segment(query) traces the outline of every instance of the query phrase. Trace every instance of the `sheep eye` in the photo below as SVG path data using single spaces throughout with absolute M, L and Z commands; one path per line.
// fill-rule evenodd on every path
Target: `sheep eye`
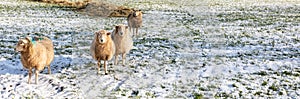
M 22 43 L 21 41 L 20 45 L 24 45 L 23 41 Z

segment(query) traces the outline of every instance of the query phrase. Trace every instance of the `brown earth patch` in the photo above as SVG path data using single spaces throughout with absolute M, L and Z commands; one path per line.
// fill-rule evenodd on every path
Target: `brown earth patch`
M 132 9 L 127 7 L 114 5 L 109 3 L 103 2 L 91 2 L 86 6 L 87 7 L 83 9 L 79 9 L 79 12 L 92 16 L 96 16 L 111 17 L 127 17 L 131 11 L 133 11 Z
M 92 16 L 111 17 L 127 17 L 133 9 L 124 6 L 120 6 L 112 4 L 105 2 L 98 1 L 86 0 L 79 0 L 75 1 L 65 0 L 30 0 L 33 1 L 43 2 L 45 3 L 56 4 L 60 6 L 73 8 L 77 9 L 74 11 L 77 11 L 83 14 L 89 15 Z

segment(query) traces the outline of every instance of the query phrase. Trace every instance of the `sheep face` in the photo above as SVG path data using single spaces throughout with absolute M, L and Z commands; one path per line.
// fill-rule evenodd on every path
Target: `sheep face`
M 31 43 L 30 45 L 30 41 L 27 37 L 26 39 L 21 39 L 19 40 L 15 49 L 16 51 L 21 52 L 26 52 L 28 48 L 29 46 L 30 48 Z
M 95 32 L 95 34 L 97 38 L 96 40 L 101 44 L 102 44 L 106 43 L 108 38 L 109 38 L 111 33 L 108 32 L 104 30 L 99 30 L 101 31 Z
M 115 31 L 116 35 L 123 36 L 126 32 L 127 34 L 128 28 L 128 26 L 120 25 L 119 25 L 115 26 L 116 33 Z
M 141 10 L 134 10 L 133 15 L 133 17 L 136 17 L 142 14 Z

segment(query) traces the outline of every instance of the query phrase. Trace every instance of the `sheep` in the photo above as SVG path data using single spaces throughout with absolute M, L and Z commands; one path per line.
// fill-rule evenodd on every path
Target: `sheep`
M 115 44 L 116 48 L 115 55 L 115 59 L 114 64 L 119 64 L 117 63 L 118 59 L 117 56 L 120 54 L 122 54 L 122 64 L 125 65 L 126 58 L 126 54 L 131 50 L 133 46 L 133 42 L 131 37 L 128 31 L 128 26 L 126 26 L 122 24 L 115 26 L 115 30 L 113 32 L 112 38 Z
M 128 16 L 127 18 L 129 29 L 133 34 L 134 35 L 132 36 L 137 35 L 138 31 L 138 27 L 139 29 L 142 25 L 142 11 L 140 10 L 133 10 Z M 136 30 L 135 34 L 134 32 L 134 27 Z
M 53 44 L 51 40 L 49 38 L 45 37 L 38 37 L 30 38 L 32 37 L 27 37 L 23 39 L 21 39 L 19 40 L 15 48 L 16 51 L 21 53 L 21 62 L 24 68 L 28 69 L 29 74 L 28 83 L 29 84 L 31 83 L 32 69 L 35 69 L 35 83 L 38 84 L 38 76 L 40 71 L 44 69 L 45 66 L 49 67 L 48 68 L 48 74 L 52 74 L 51 73 L 50 65 L 54 58 L 54 53 Z
M 90 47 L 90 51 L 93 59 L 94 59 L 99 62 L 97 63 L 98 71 L 97 73 L 100 74 L 100 70 L 101 60 L 105 61 L 104 62 L 104 67 L 105 75 L 109 74 L 107 72 L 106 61 L 110 61 L 115 53 L 115 46 L 113 41 L 111 37 L 111 33 L 106 31 L 107 30 L 101 30 L 96 32 L 95 31 L 94 38 Z

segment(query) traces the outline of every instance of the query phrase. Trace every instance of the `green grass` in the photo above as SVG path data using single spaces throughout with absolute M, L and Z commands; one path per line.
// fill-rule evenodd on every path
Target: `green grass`
M 68 76 L 64 75 L 61 75 L 56 78 L 60 79 L 61 79 L 61 80 L 66 78 Z
M 203 95 L 198 93 L 194 93 L 193 96 L 194 94 L 194 99 L 203 99 L 205 97 Z
M 253 74 L 255 74 L 263 76 L 267 76 L 269 74 L 265 71 L 261 71 L 259 72 Z
M 256 95 L 260 96 L 263 92 L 259 91 L 255 92 L 254 95 Z
M 262 81 L 264 82 L 260 85 L 265 86 L 269 83 L 267 81 Z
M 275 84 L 271 84 L 273 85 L 269 86 L 269 89 L 275 91 L 279 91 L 278 85 L 277 87 Z

